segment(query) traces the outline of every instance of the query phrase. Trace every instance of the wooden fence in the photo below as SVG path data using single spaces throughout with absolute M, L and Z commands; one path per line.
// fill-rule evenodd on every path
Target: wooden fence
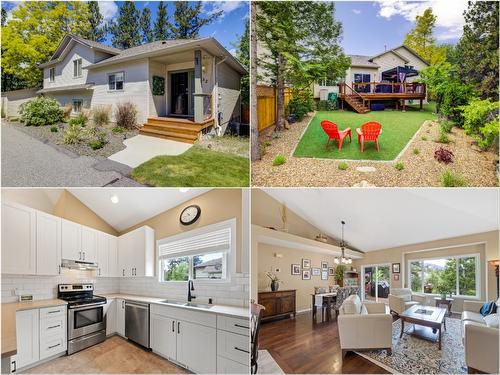
M 276 89 L 270 86 L 259 85 L 257 88 L 257 101 L 258 127 L 259 131 L 268 128 L 276 123 L 277 107 L 277 102 Z M 284 102 L 286 107 L 291 98 L 291 90 L 287 88 L 285 91 Z

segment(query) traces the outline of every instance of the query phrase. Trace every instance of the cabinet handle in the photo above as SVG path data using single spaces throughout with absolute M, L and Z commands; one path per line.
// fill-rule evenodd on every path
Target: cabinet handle
M 126 301 L 122 300 L 122 308 L 125 308 L 125 302 Z
M 58 324 L 60 325 L 50 326 L 49 325 L 48 329 L 52 329 L 60 327 L 62 325 Z
M 14 370 L 13 368 L 12 372 L 16 372 L 17 370 L 17 361 L 12 361 L 11 364 L 14 365 Z
M 59 264 L 58 269 L 58 274 L 61 274 L 61 267 Z
M 98 272 L 99 276 L 101 276 L 101 270 L 99 267 Z
M 122 276 L 125 276 L 125 271 L 126 270 L 122 269 Z
M 179 335 L 180 333 L 180 322 L 177 322 L 177 329 Z
M 172 332 L 175 332 L 175 321 L 172 321 Z
M 48 349 L 51 349 L 57 347 L 61 345 L 59 342 L 58 344 L 54 345 L 48 347 Z
M 82 253 L 83 252 L 79 251 L 79 260 L 82 260 Z
M 238 324 L 234 324 L 235 327 L 244 328 L 245 329 L 249 329 L 249 327 Z
M 251 353 L 249 351 L 236 347 L 234 347 L 234 349 L 245 353 Z
M 83 260 L 85 260 L 85 252 L 83 252 Z
M 55 311 L 51 311 L 47 312 L 50 314 L 53 313 L 58 313 L 62 311 L 60 310 L 53 310 Z

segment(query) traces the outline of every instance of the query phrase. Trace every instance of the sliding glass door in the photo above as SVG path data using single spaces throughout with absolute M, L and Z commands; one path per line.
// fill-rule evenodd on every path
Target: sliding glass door
M 363 266 L 363 299 L 366 300 L 379 302 L 383 302 L 387 301 L 390 290 L 390 265 L 386 264 L 381 265 L 373 265 Z

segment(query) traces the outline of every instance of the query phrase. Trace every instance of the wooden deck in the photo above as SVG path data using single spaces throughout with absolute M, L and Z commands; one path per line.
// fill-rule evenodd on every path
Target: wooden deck
M 146 122 L 140 130 L 140 134 L 178 141 L 192 144 L 198 139 L 203 130 L 214 125 L 214 119 L 210 118 L 201 122 L 195 122 L 193 118 L 167 117 L 149 117 Z

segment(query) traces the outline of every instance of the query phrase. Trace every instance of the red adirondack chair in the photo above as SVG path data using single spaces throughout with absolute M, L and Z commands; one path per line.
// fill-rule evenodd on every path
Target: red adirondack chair
M 326 144 L 326 148 L 328 148 L 330 140 L 336 140 L 338 143 L 338 149 L 341 150 L 344 139 L 348 136 L 350 141 L 352 141 L 351 132 L 350 128 L 344 129 L 346 130 L 339 131 L 337 125 L 334 123 L 326 120 L 322 120 L 321 124 L 323 131 L 328 135 L 328 139 Z
M 361 144 L 361 152 L 364 152 L 364 143 L 368 141 L 375 142 L 378 153 L 379 151 L 379 146 L 378 137 L 382 132 L 382 125 L 377 122 L 367 122 L 360 127 L 362 128 L 356 128 L 356 132 L 358 137 L 358 144 Z

